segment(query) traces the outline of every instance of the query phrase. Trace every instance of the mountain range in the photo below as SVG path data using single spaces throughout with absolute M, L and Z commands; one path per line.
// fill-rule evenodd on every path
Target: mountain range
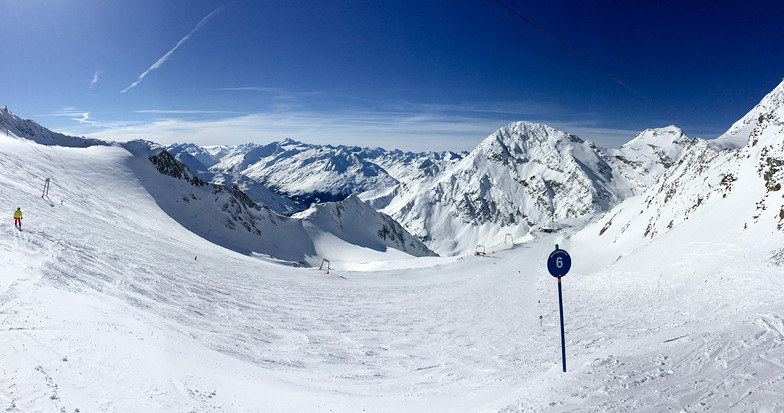
M 239 251 L 259 253 L 302 264 L 319 256 L 299 223 L 301 237 L 279 237 L 277 232 L 293 230 L 282 223 L 350 208 L 355 216 L 373 217 L 370 233 L 394 233 L 402 243 L 390 243 L 387 247 L 417 254 L 462 255 L 482 246 L 524 241 L 537 231 L 556 231 L 565 226 L 581 226 L 601 214 L 602 236 L 619 238 L 639 225 L 648 239 L 675 227 L 697 209 L 713 203 L 715 198 L 729 196 L 732 188 L 751 179 L 764 179 L 767 190 L 751 208 L 767 212 L 771 207 L 770 194 L 779 182 L 780 155 L 774 143 L 780 136 L 781 84 L 715 142 L 688 137 L 675 126 L 643 131 L 618 149 L 606 149 L 543 124 L 516 121 L 491 134 L 469 153 L 442 152 L 414 153 L 374 148 L 306 144 L 289 139 L 264 145 L 216 146 L 201 147 L 191 144 L 160 145 L 150 142 L 130 142 L 123 145 L 145 159 L 170 153 L 165 162 L 177 164 L 185 189 L 152 191 L 167 212 L 196 233 Z M 108 143 L 54 133 L 29 120 L 20 119 L 6 110 L 0 117 L 0 125 L 16 134 L 40 143 L 85 146 Z M 203 220 L 204 211 L 214 209 L 229 217 L 224 220 Z M 219 234 L 221 228 L 247 231 L 241 238 Z M 760 221 L 762 214 L 752 213 L 746 224 Z M 363 245 L 355 235 L 337 238 Z M 759 172 L 751 178 L 742 173 L 751 169 Z M 199 202 L 198 212 L 186 212 Z M 330 226 L 330 234 L 345 226 Z M 297 245 L 282 245 L 294 238 Z M 234 212 L 226 205 L 236 205 Z
M 394 218 L 409 232 L 439 254 L 454 255 L 473 251 L 478 245 L 502 243 L 509 239 L 524 240 L 532 230 L 552 228 L 606 211 L 627 197 L 645 190 L 697 140 L 686 137 L 681 130 L 673 126 L 645 131 L 618 149 L 603 149 L 592 143 L 542 124 L 515 122 L 496 131 L 469 153 L 414 153 L 381 149 L 307 144 L 290 140 L 261 145 L 199 147 L 192 144 L 174 144 L 165 148 L 203 180 L 219 184 L 236 185 L 257 202 L 282 215 L 291 215 L 323 201 L 341 201 L 353 193 L 377 210 Z

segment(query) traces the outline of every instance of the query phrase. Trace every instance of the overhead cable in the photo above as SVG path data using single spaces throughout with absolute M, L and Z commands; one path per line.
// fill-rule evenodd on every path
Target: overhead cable
M 693 127 L 708 132 L 703 128 L 698 126 L 679 116 L 673 112 L 655 102 L 617 78 L 590 60 L 580 53 L 537 25 L 514 10 L 499 0 L 495 0 L 498 4 L 510 12 L 536 29 L 549 37 L 608 77 L 664 112 L 685 123 Z

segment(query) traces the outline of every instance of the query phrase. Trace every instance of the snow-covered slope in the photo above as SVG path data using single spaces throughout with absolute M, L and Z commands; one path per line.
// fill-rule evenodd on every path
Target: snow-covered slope
M 770 136 L 774 136 L 780 129 L 782 122 L 782 106 L 784 106 L 784 80 L 776 88 L 763 99 L 745 116 L 733 124 L 727 132 L 710 143 L 715 147 L 720 149 L 729 148 L 741 148 L 749 145 L 754 146 L 758 143 L 760 136 L 764 133 Z
M 639 196 L 628 199 L 582 232 L 582 236 L 595 237 L 615 258 L 646 244 L 649 240 L 690 222 L 697 217 L 730 232 L 744 231 L 757 225 L 772 230 L 784 230 L 784 209 L 782 185 L 784 185 L 784 83 L 781 84 L 716 142 L 694 141 L 671 169 L 663 173 L 657 181 Z M 726 142 L 747 142 L 744 146 L 736 148 Z
M 133 169 L 140 182 L 168 215 L 197 235 L 226 248 L 245 254 L 257 253 L 296 263 L 306 264 L 305 257 L 316 255 L 312 243 L 299 224 L 289 220 L 252 201 L 239 188 L 206 183 L 189 172 L 188 168 L 163 149 L 134 148 L 135 159 Z
M 305 266 L 317 266 L 323 258 L 358 261 L 414 257 L 434 254 L 389 217 L 375 211 L 354 196 L 342 202 L 327 202 L 294 217 L 279 215 L 264 205 L 257 204 L 238 187 L 207 183 L 191 173 L 187 167 L 162 148 L 150 147 L 147 143 L 135 141 L 124 145 L 138 157 L 133 168 L 140 181 L 166 213 L 188 229 L 208 240 L 229 249 L 245 254 L 261 255 Z
M 387 252 L 391 247 L 416 257 L 436 255 L 419 240 L 410 235 L 400 224 L 390 217 L 373 209 L 354 194 L 342 201 L 318 204 L 303 212 L 293 215 L 291 219 L 302 219 L 306 230 L 317 246 L 318 256 L 326 257 L 332 260 L 353 261 L 365 261 L 383 258 L 379 255 L 369 255 L 355 252 L 341 244 L 345 243 L 371 251 Z

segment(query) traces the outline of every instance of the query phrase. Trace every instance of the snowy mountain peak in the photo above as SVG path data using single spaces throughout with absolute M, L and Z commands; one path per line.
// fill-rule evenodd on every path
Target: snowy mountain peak
M 283 140 L 279 142 L 279 145 L 302 145 L 303 143 L 299 141 L 295 140 L 291 138 L 284 138 Z
M 691 139 L 686 136 L 680 128 L 672 125 L 667 127 L 652 129 L 648 129 L 640 133 L 630 141 L 620 147 L 623 149 L 634 149 L 646 146 L 651 146 L 666 149 L 676 145 L 688 143 Z
M 430 184 L 415 190 L 400 189 L 384 209 L 413 233 L 429 242 L 429 246 L 441 254 L 454 254 L 473 249 L 477 243 L 501 243 L 511 234 L 514 238 L 525 237 L 531 229 L 605 210 L 619 201 L 629 185 L 623 179 L 613 175 L 612 169 L 596 146 L 577 137 L 541 124 L 526 122 L 514 122 L 500 129 L 481 142 L 477 148 Z
M 633 192 L 638 193 L 654 184 L 659 177 L 679 160 L 686 150 L 697 142 L 697 139 L 688 138 L 681 129 L 674 126 L 662 128 L 645 130 L 620 148 L 607 151 L 613 169 L 634 184 Z
M 521 121 L 512 123 L 500 129 L 483 141 L 477 148 L 479 152 L 484 152 L 494 158 L 506 160 L 510 158 L 521 159 L 527 159 L 529 155 L 535 155 L 540 154 L 544 147 L 554 148 L 562 142 L 584 143 L 580 138 L 554 129 L 544 124 Z

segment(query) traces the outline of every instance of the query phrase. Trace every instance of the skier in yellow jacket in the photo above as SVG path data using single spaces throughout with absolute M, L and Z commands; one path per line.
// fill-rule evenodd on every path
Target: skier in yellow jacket
M 17 209 L 14 213 L 14 222 L 15 226 L 19 228 L 21 230 L 22 211 L 20 210 L 22 209 L 18 208 Z

